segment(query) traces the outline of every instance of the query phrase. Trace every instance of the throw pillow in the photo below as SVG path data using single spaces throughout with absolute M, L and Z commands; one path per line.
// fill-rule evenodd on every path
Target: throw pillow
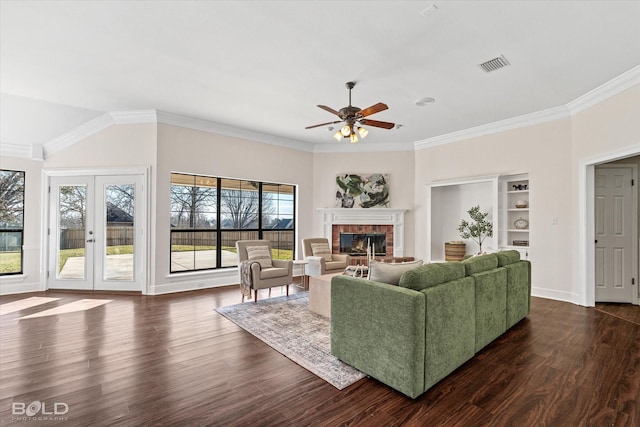
M 311 243 L 311 247 L 313 256 L 319 256 L 325 259 L 325 261 L 332 261 L 332 257 L 331 250 L 327 242 L 323 242 L 325 243 Z
M 422 265 L 423 261 L 421 260 L 394 264 L 377 262 L 373 259 L 369 264 L 369 280 L 395 285 L 398 285 L 400 278 L 405 271 L 409 271 Z
M 271 268 L 272 264 L 271 255 L 268 246 L 246 246 L 247 256 L 249 261 L 255 261 L 260 263 L 261 268 Z

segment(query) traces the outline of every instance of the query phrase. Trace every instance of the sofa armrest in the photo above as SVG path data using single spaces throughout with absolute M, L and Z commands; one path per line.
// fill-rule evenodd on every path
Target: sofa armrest
M 346 263 L 346 265 L 349 265 L 350 259 L 350 255 L 346 254 L 332 254 L 332 259 L 335 261 L 341 261 Z
M 288 269 L 290 273 L 292 273 L 293 267 L 293 262 L 290 260 L 286 260 L 272 259 L 272 263 L 273 267 L 280 268 L 286 268 Z
M 410 397 L 414 398 L 424 392 L 425 342 L 425 294 L 413 290 L 353 277 L 343 276 L 336 276 L 332 279 L 331 298 L 331 351 L 336 357 Z

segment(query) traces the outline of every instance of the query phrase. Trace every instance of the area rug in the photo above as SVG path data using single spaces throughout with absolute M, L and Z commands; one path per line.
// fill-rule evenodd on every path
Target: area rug
M 362 379 L 366 375 L 339 360 L 330 353 L 330 320 L 308 310 L 308 292 L 302 292 L 293 295 L 261 300 L 256 303 L 252 301 L 240 304 L 218 308 L 216 311 L 261 340 L 288 358 L 324 380 L 340 390 Z

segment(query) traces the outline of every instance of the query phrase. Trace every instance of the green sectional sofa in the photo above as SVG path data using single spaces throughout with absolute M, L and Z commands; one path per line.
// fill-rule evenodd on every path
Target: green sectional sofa
M 337 276 L 332 279 L 331 298 L 331 351 L 339 359 L 412 398 L 416 398 L 472 357 L 483 348 L 529 314 L 531 289 L 531 269 L 529 261 L 521 260 L 518 251 L 506 251 L 469 258 L 461 262 L 434 263 L 418 267 L 403 274 L 397 286 L 348 276 Z

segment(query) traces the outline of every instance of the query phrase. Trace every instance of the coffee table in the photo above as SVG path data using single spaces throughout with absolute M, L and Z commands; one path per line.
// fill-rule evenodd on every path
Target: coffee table
M 309 279 L 309 310 L 316 313 L 329 318 L 331 317 L 331 280 L 334 276 L 341 275 L 341 273 L 331 273 L 333 274 L 328 274 L 316 276 L 311 276 Z

